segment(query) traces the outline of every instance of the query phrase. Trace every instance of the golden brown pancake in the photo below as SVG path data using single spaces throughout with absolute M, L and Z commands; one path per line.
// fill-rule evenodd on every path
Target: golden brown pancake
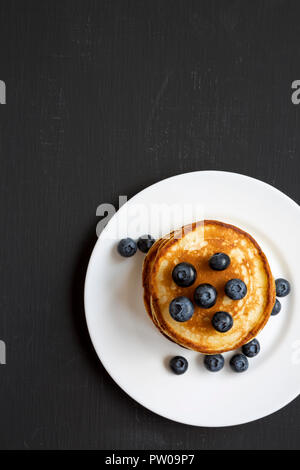
M 248 234 L 237 227 L 216 221 L 205 220 L 185 227 L 181 238 L 176 231 L 166 237 L 159 239 L 152 247 L 145 258 L 143 270 L 144 299 L 146 309 L 153 322 L 164 335 L 182 346 L 207 354 L 219 353 L 236 349 L 253 339 L 265 325 L 270 315 L 275 302 L 275 283 L 266 257 L 254 239 Z M 169 315 L 169 303 L 178 296 L 187 296 L 194 304 L 195 310 L 191 319 L 186 322 L 177 322 Z M 197 269 L 197 277 L 195 283 L 189 287 L 180 287 L 172 280 L 172 272 L 175 266 L 182 262 L 189 262 Z M 216 288 L 218 295 L 216 304 L 208 309 L 198 307 L 193 301 L 194 292 L 197 286 L 202 283 L 210 283 Z M 227 281 L 236 278 L 243 280 L 247 287 L 247 294 L 243 299 L 236 301 L 226 296 L 224 288 Z M 234 320 L 233 327 L 226 333 L 216 332 L 211 323 L 212 316 L 219 311 L 225 311 L 231 314 Z M 210 268 L 209 263 L 211 256 L 218 252 L 223 252 L 229 255 L 231 262 L 228 268 L 223 271 L 215 271 Z

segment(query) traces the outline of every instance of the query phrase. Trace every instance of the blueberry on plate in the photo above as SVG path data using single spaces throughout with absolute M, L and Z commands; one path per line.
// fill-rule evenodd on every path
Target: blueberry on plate
M 227 269 L 230 264 L 230 258 L 227 254 L 223 253 L 216 253 L 210 258 L 209 263 L 211 269 L 219 271 L 223 271 L 223 270 Z
M 276 296 L 279 297 L 283 297 L 287 296 L 290 292 L 291 289 L 290 284 L 288 281 L 282 278 L 278 278 L 280 279 L 276 279 L 275 283 L 276 285 Z
M 137 245 L 140 251 L 144 252 L 142 253 L 147 253 L 155 242 L 155 240 L 152 236 L 148 234 L 149 235 L 144 235 L 138 238 Z
M 230 361 L 230 365 L 233 371 L 239 373 L 243 372 L 247 370 L 249 365 L 247 357 L 243 354 L 237 354 L 233 356 Z
M 214 314 L 212 318 L 212 324 L 215 329 L 219 332 L 224 333 L 228 331 L 232 328 L 233 324 L 233 318 L 228 312 L 220 311 Z
M 271 315 L 275 316 L 276 315 L 281 311 L 281 304 L 279 300 L 277 299 L 276 299 L 273 309 L 271 313 Z
M 246 344 L 242 346 L 242 351 L 245 355 L 246 356 L 250 358 L 255 357 L 260 351 L 260 344 L 258 340 L 257 339 L 253 339 L 253 340 Z
M 169 364 L 171 369 L 176 375 L 180 375 L 184 373 L 185 373 L 188 368 L 188 363 L 187 359 L 181 356 L 176 356 L 171 359 Z
M 137 251 L 137 247 L 136 243 L 133 239 L 129 238 L 123 238 L 118 244 L 117 249 L 120 255 L 124 257 L 129 257 L 133 256 L 136 252 Z
M 193 315 L 194 311 L 194 308 L 193 303 L 186 297 L 182 296 L 176 298 L 172 300 L 169 306 L 169 312 L 172 318 L 176 321 L 181 322 L 185 322 L 189 320 Z
M 233 300 L 239 300 L 245 297 L 247 293 L 247 287 L 243 281 L 239 279 L 231 279 L 226 283 L 225 288 L 225 294 L 230 298 Z
M 204 364 L 207 369 L 208 370 L 212 372 L 217 372 L 221 370 L 224 366 L 224 358 L 221 354 L 218 354 L 214 355 L 206 355 L 204 358 Z
M 195 281 L 196 279 L 196 270 L 192 264 L 184 262 L 177 264 L 174 268 L 172 273 L 172 277 L 175 283 L 180 286 L 183 287 L 188 287 L 192 285 Z
M 196 304 L 200 307 L 205 308 L 209 308 L 216 304 L 217 297 L 217 291 L 212 285 L 203 283 L 205 284 L 201 284 L 195 289 L 194 296 L 194 300 Z

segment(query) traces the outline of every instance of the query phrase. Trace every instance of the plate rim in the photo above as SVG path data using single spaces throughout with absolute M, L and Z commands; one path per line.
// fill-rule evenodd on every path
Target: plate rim
M 288 203 L 299 211 L 300 206 L 289 196 L 280 190 L 270 184 L 251 176 L 236 172 L 219 170 L 199 170 L 180 173 L 176 174 L 158 181 L 146 187 L 137 193 L 126 202 L 122 207 L 118 209 L 108 222 L 100 234 L 95 244 L 89 259 L 84 284 L 84 304 L 86 324 L 93 347 L 102 365 L 106 371 L 113 380 L 129 397 L 148 410 L 156 414 L 173 422 L 190 426 L 197 427 L 219 428 L 228 427 L 239 426 L 262 419 L 275 413 L 289 404 L 299 396 L 300 392 L 300 381 L 298 392 L 289 394 L 287 399 L 282 402 L 279 407 L 275 405 L 274 409 L 251 419 L 239 419 L 239 422 L 227 423 L 217 425 L 208 423 L 198 424 L 188 422 L 182 419 L 178 419 L 162 412 L 161 410 L 157 410 L 155 406 L 151 407 L 143 401 L 140 397 L 136 397 L 134 393 L 128 391 L 124 384 L 119 382 L 118 377 L 110 370 L 106 361 L 101 358 L 101 353 L 96 344 L 89 319 L 88 313 L 88 308 L 87 287 L 92 265 L 94 261 L 96 250 L 101 241 L 113 220 L 119 212 L 128 202 L 132 203 L 137 198 L 142 196 L 144 192 L 154 188 L 162 183 L 184 176 L 202 174 L 207 173 L 211 175 L 216 174 L 224 174 L 241 179 L 250 180 L 254 183 L 267 188 L 269 190 L 276 193 Z

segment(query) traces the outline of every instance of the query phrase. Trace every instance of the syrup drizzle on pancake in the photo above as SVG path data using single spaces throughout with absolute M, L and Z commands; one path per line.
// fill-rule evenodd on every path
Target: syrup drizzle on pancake
M 162 238 L 154 244 L 145 259 L 143 270 L 144 297 L 146 310 L 159 330 L 170 339 L 185 347 L 208 354 L 213 354 L 236 349 L 254 338 L 266 323 L 271 313 L 275 300 L 275 283 L 266 257 L 254 239 L 247 233 L 236 227 L 216 221 L 203 221 L 188 227 L 181 238 L 176 239 L 173 232 L 168 238 Z M 169 314 L 169 304 L 173 298 L 183 295 L 193 300 L 193 294 L 196 287 L 202 283 L 208 283 L 213 285 L 218 293 L 217 303 L 209 309 L 203 309 L 195 305 L 195 313 L 189 321 L 178 324 Z M 179 262 L 189 262 L 197 269 L 197 279 L 191 287 L 180 287 L 173 282 L 172 275 L 172 270 Z M 238 278 L 244 281 L 248 289 L 247 295 L 239 301 L 232 300 L 225 295 L 224 288 L 227 281 L 234 278 Z M 211 317 L 218 311 L 226 311 L 233 316 L 234 322 L 232 329 L 225 333 L 218 333 L 211 324 Z M 209 265 L 209 259 L 215 252 L 223 252 L 228 254 L 231 259 L 230 266 L 225 270 L 220 272 L 212 270 Z

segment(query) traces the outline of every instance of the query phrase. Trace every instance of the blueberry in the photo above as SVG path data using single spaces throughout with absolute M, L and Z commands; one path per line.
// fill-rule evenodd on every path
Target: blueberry
M 282 278 L 280 278 L 275 281 L 276 287 L 276 296 L 279 297 L 284 297 L 289 294 L 291 289 L 290 284 L 288 281 Z
M 191 263 L 182 262 L 175 266 L 172 273 L 172 277 L 175 283 L 180 286 L 183 287 L 188 287 L 192 285 L 195 281 L 196 277 L 196 270 L 193 265 L 189 264 Z
M 277 299 L 276 299 L 273 309 L 271 313 L 271 315 L 275 316 L 276 315 L 281 311 L 281 304 L 279 300 Z
M 227 254 L 223 253 L 216 253 L 210 258 L 209 263 L 211 269 L 219 271 L 225 270 L 230 264 L 230 258 Z
M 142 253 L 147 253 L 155 242 L 155 239 L 150 235 L 144 235 L 140 237 L 137 242 L 137 245 L 140 251 L 144 252 Z
M 260 345 L 257 339 L 253 339 L 253 340 L 246 344 L 242 346 L 242 351 L 247 357 L 251 358 L 256 356 L 260 351 Z
M 231 358 L 230 363 L 231 368 L 236 372 L 240 373 L 245 371 L 247 370 L 249 365 L 247 357 L 243 354 L 236 354 Z
M 231 279 L 226 283 L 225 288 L 225 292 L 228 297 L 234 300 L 239 300 L 245 297 L 247 293 L 247 287 L 243 281 L 239 279 Z
M 186 297 L 182 296 L 176 298 L 172 300 L 169 306 L 169 312 L 172 318 L 176 321 L 181 322 L 185 322 L 189 320 L 193 315 L 194 311 L 194 308 L 193 303 Z
M 205 308 L 209 308 L 216 304 L 217 296 L 217 292 L 215 288 L 211 285 L 209 284 L 201 284 L 195 289 L 194 296 L 194 300 L 196 304 L 200 307 Z
M 233 324 L 233 320 L 232 316 L 228 313 L 223 311 L 220 311 L 215 313 L 212 319 L 212 324 L 215 329 L 219 332 L 224 333 L 228 331 L 232 328 Z
M 124 257 L 129 257 L 133 256 L 136 252 L 137 250 L 137 246 L 135 242 L 135 241 L 130 238 L 126 238 L 121 240 L 120 241 L 118 244 L 117 249 L 120 255 Z
M 176 356 L 171 359 L 169 364 L 171 369 L 176 375 L 180 375 L 184 373 L 185 373 L 188 368 L 188 362 L 184 357 L 180 356 Z
M 204 358 L 204 364 L 207 369 L 212 372 L 217 372 L 221 370 L 223 368 L 224 364 L 224 358 L 221 354 L 218 354 L 214 355 L 206 355 Z

